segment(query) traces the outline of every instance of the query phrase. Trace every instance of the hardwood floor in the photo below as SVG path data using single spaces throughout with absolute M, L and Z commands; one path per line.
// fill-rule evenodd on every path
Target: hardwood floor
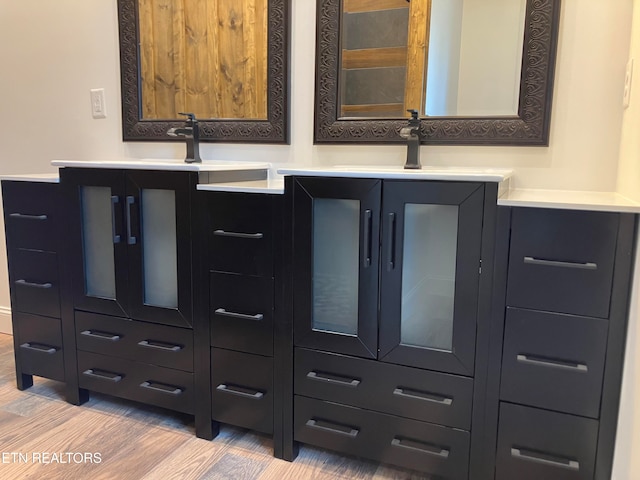
M 65 402 L 62 383 L 34 377 L 34 386 L 24 391 L 16 389 L 12 336 L 0 334 L 0 479 L 76 480 L 82 478 L 136 480 L 197 480 L 298 480 L 307 479 L 404 480 L 425 478 L 413 472 L 391 468 L 309 447 L 301 447 L 299 456 L 293 463 L 273 458 L 271 437 L 225 426 L 212 442 L 196 438 L 193 417 L 94 393 L 88 403 L 78 407 Z

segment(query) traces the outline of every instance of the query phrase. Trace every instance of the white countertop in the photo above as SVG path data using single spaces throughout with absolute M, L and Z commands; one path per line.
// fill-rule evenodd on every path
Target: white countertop
M 148 159 L 117 159 L 115 160 L 93 160 L 89 161 L 79 160 L 55 160 L 50 163 L 54 166 L 61 167 L 102 168 L 133 169 L 150 170 L 166 170 L 185 171 L 206 172 L 247 170 L 269 169 L 271 165 L 266 163 L 231 161 L 204 161 L 201 163 L 186 163 L 182 160 Z
M 0 180 L 21 181 L 33 182 L 54 183 L 59 183 L 59 173 L 47 173 L 45 174 L 27 174 L 5 175 L 0 175 Z
M 197 186 L 197 190 L 206 191 L 231 192 L 257 193 L 276 194 L 284 194 L 284 179 L 280 177 L 278 178 L 270 178 L 263 180 L 217 183 L 199 184 Z
M 615 192 L 568 191 L 562 190 L 522 189 L 511 189 L 498 199 L 498 205 L 522 207 L 554 208 L 563 209 L 640 213 L 640 203 L 631 200 Z
M 402 165 L 394 166 L 337 165 L 324 167 L 306 166 L 282 168 L 277 170 L 277 174 L 288 175 L 336 177 L 365 178 L 402 179 L 425 180 L 468 181 L 491 182 L 501 182 L 508 179 L 512 175 L 512 171 L 507 169 L 434 166 L 424 166 L 419 170 L 405 170 Z

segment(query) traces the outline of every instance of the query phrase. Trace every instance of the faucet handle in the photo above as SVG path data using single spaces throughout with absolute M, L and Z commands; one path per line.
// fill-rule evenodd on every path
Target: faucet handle
M 178 112 L 179 115 L 187 116 L 188 118 L 187 122 L 188 121 L 193 123 L 198 122 L 194 113 L 186 112 L 188 113 Z

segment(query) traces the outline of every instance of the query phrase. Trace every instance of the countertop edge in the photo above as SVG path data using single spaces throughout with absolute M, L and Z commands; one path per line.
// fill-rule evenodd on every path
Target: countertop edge
M 15 181 L 31 182 L 50 183 L 60 183 L 59 174 L 55 173 L 51 173 L 49 174 L 14 174 L 0 175 L 0 180 Z
M 640 213 L 640 203 L 631 200 L 616 192 L 571 191 L 561 190 L 513 189 L 498 199 L 498 205 L 502 206 L 557 209 L 612 212 L 627 213 Z

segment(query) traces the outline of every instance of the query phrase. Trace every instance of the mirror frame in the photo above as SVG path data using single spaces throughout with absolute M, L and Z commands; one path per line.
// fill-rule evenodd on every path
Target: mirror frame
M 421 117 L 421 143 L 433 145 L 529 145 L 548 146 L 555 63 L 560 19 L 560 0 L 527 0 L 518 114 L 513 116 L 467 117 Z M 314 143 L 405 143 L 398 133 L 407 123 L 407 119 L 377 118 L 365 119 L 349 117 L 338 118 L 339 100 L 339 70 L 341 63 L 341 46 L 342 0 L 317 0 L 315 110 Z
M 263 143 L 286 144 L 290 143 L 289 120 L 289 89 L 290 24 L 291 0 L 268 0 L 267 120 L 233 119 L 199 119 L 200 142 L 241 143 Z M 184 120 L 146 120 L 141 118 L 141 84 L 139 76 L 139 67 L 138 0 L 117 0 L 118 6 L 119 41 L 120 50 L 123 141 L 185 141 L 182 139 L 168 136 L 166 132 L 170 128 L 184 126 Z

